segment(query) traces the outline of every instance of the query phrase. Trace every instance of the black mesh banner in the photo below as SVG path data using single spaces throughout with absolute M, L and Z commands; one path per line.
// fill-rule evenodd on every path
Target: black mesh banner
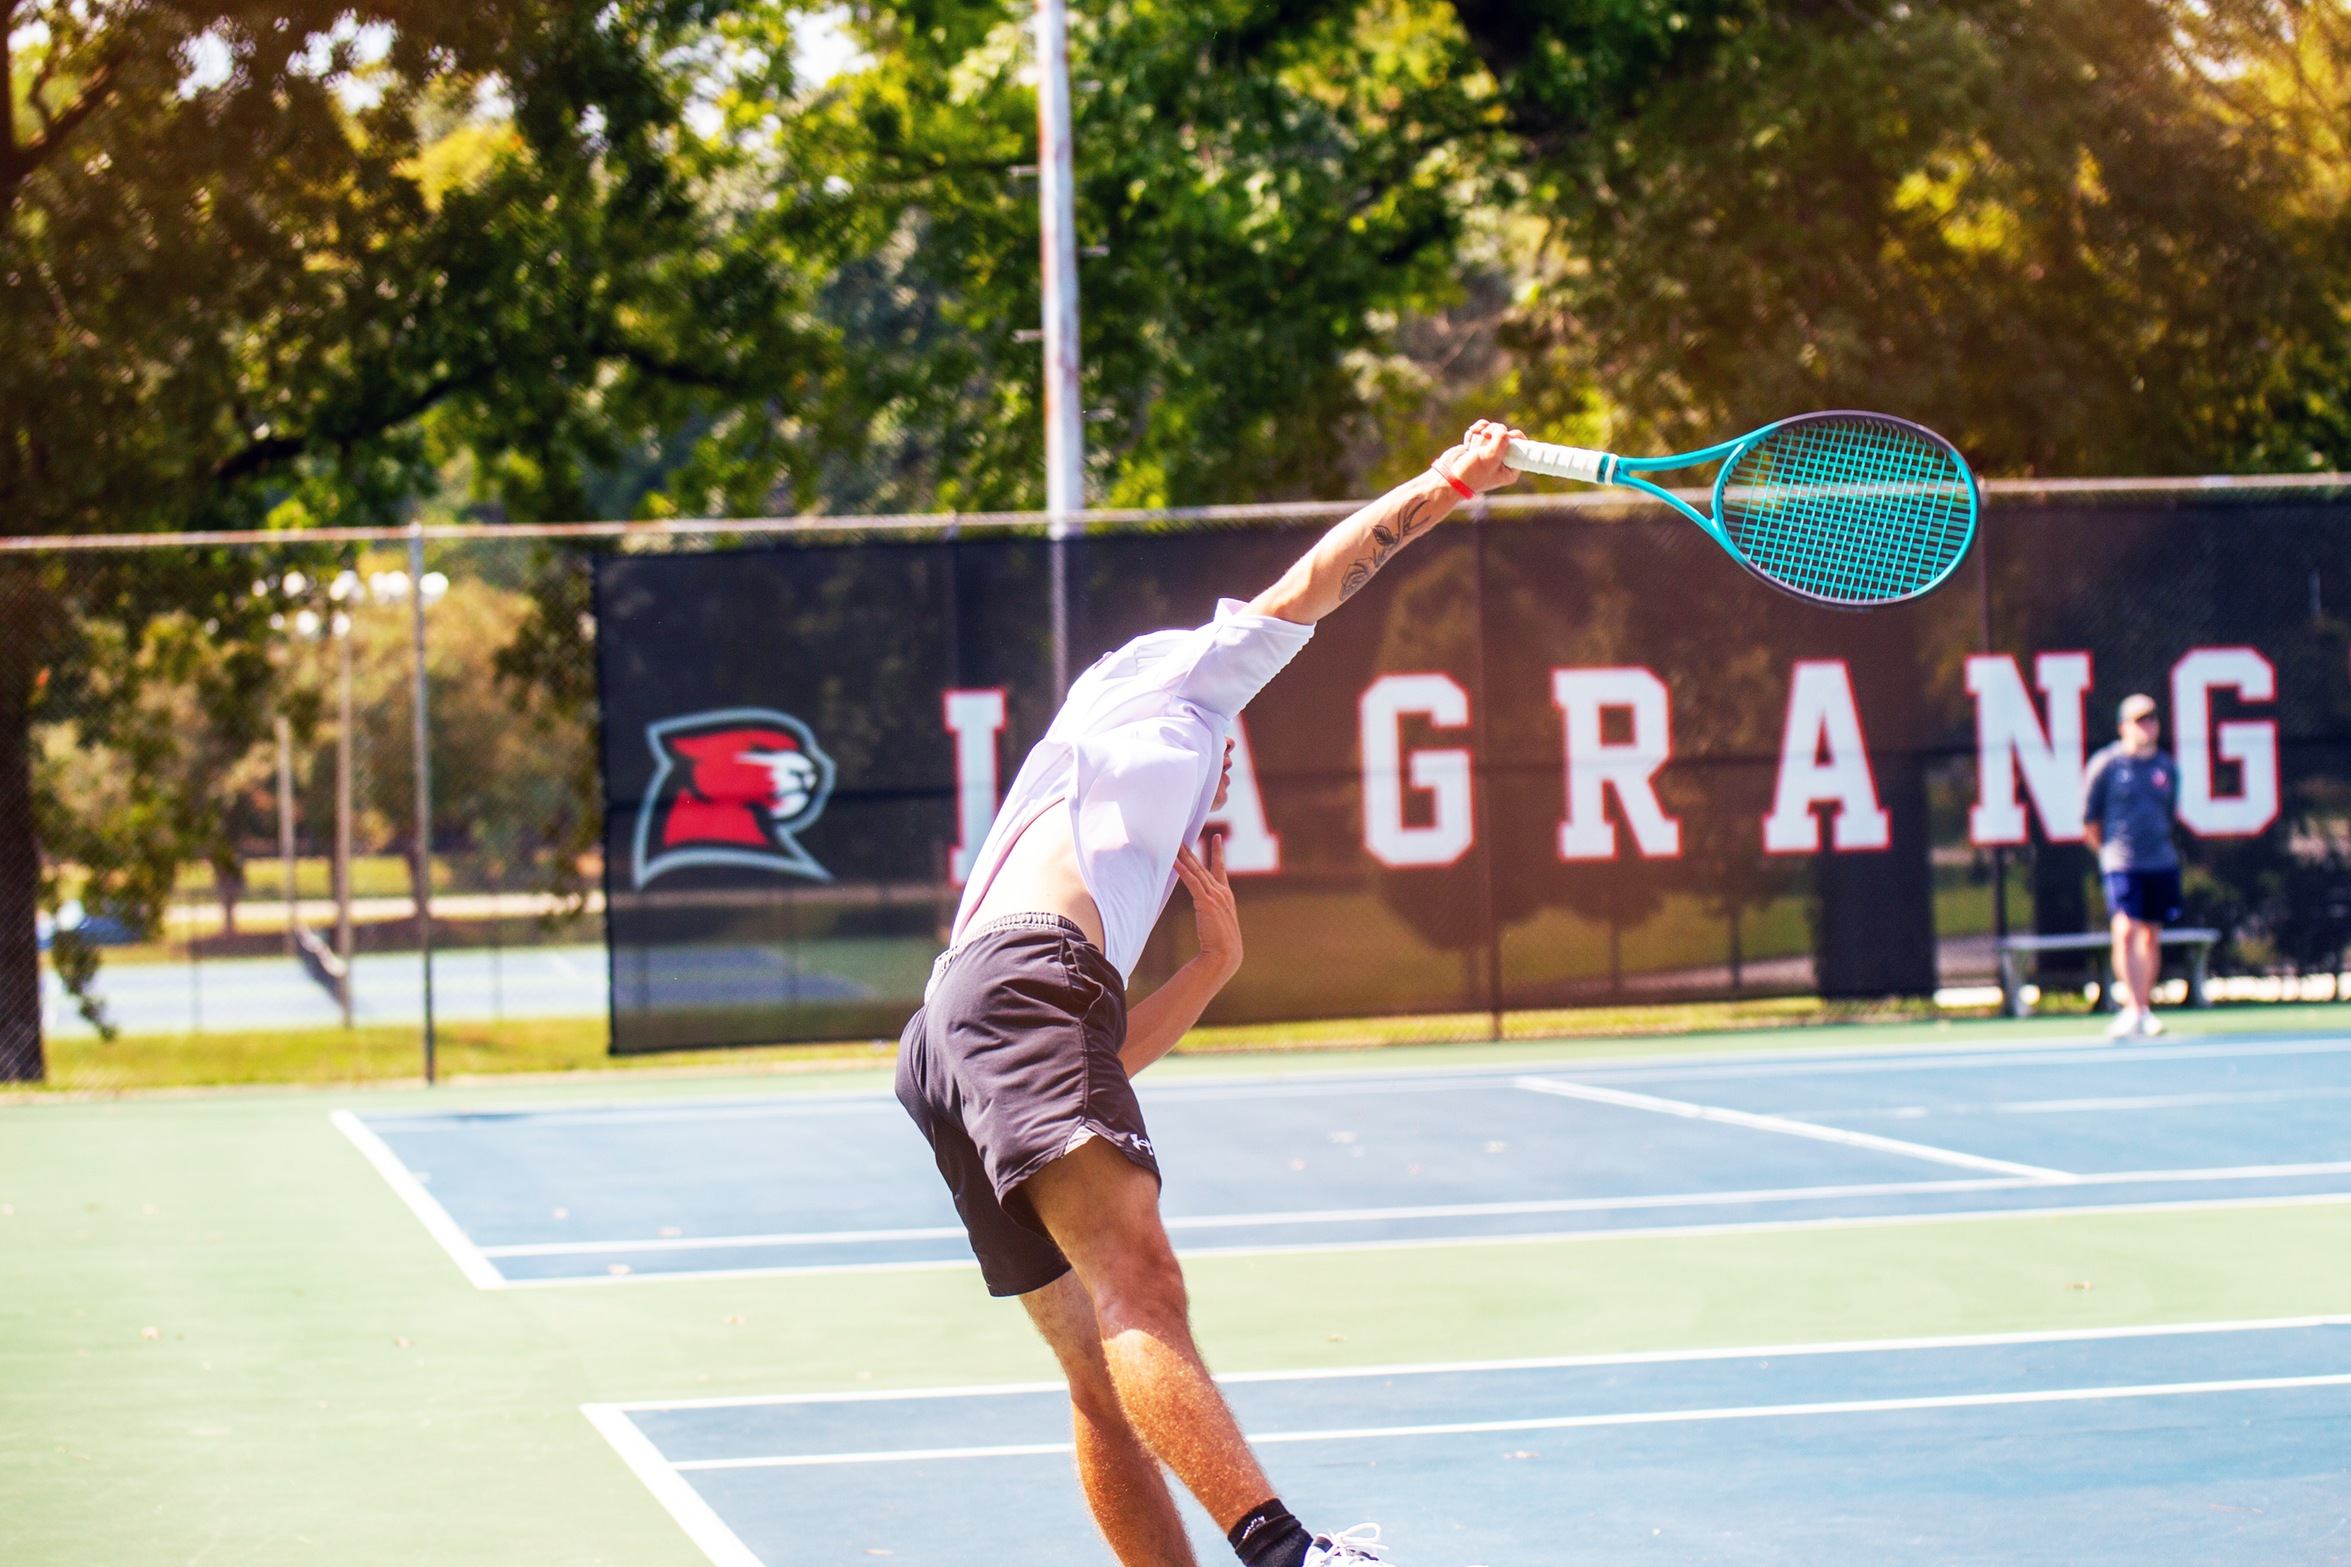
M 2086 931 L 2105 917 L 2080 823 L 2082 761 L 2113 737 L 2115 704 L 2134 690 L 2155 696 L 2180 763 L 2190 919 L 2225 929 L 2224 962 L 2271 967 L 2336 962 L 2351 931 L 2351 507 L 2224 503 L 1996 507 L 1972 562 L 1927 600 L 1862 615 L 1801 604 L 1754 582 L 1688 523 L 1646 509 L 1453 524 L 1404 554 L 1338 613 L 1246 713 L 1226 829 L 1250 957 L 1208 1016 L 1215 1022 L 1478 1011 L 1739 994 L 1918 995 L 1990 973 L 1995 928 Z M 822 546 L 604 558 L 597 578 L 615 1050 L 890 1035 L 912 1010 L 995 802 L 1051 714 L 1049 544 L 1008 541 Z M 1318 528 L 1091 537 L 1066 544 L 1073 667 L 1149 629 L 1196 624 L 1273 580 Z M 1189 909 L 1179 893 L 1135 974 L 1138 994 L 1190 956 Z

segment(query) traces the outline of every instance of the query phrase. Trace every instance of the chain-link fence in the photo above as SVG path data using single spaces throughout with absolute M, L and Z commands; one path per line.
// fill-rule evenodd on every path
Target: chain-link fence
M 881 1035 L 912 1005 L 955 900 L 976 755 L 941 698 L 996 692 L 989 777 L 1001 784 L 1051 712 L 1042 518 L 964 517 L 367 532 L 6 543 L 0 561 L 0 1049 L 10 1074 L 73 1086 L 372 1075 L 421 1069 L 428 1005 L 441 1069 L 568 1067 L 622 1048 Z M 2195 744 L 2222 830 L 2186 835 L 2193 917 L 2227 932 L 2219 965 L 2247 994 L 2333 996 L 2351 916 L 2351 503 L 2331 479 L 2287 483 L 1992 486 L 1983 553 L 1949 589 L 1908 613 L 1819 620 L 1734 577 L 1686 524 L 1598 498 L 1513 498 L 1400 562 L 1316 640 L 1335 672 L 1288 675 L 1250 714 L 1259 811 L 1283 863 L 1242 883 L 1253 959 L 1221 1008 L 1226 1021 L 1424 1011 L 1494 1028 L 1506 1012 L 1607 1002 L 1953 987 L 1983 1001 L 2001 930 L 2085 931 L 2103 916 L 2086 850 L 2051 837 L 2028 754 L 1999 750 L 2018 820 L 1987 819 L 1983 654 L 2009 655 L 2049 745 L 2071 675 L 2040 657 L 2089 652 L 2088 747 L 2126 688 L 2174 700 L 2190 652 L 2251 649 L 2257 662 L 2205 670 Z M 818 725 L 842 761 L 823 878 L 736 867 L 647 882 L 626 857 L 645 798 L 647 679 L 678 714 L 712 709 L 714 658 Z M 1344 506 L 1095 514 L 1068 563 L 1073 666 L 1278 559 Z M 1802 667 L 1845 667 L 1888 836 L 1878 847 L 1825 796 L 1802 807 L 1822 846 L 1771 849 Z M 638 663 L 620 718 L 598 708 L 598 565 L 648 591 L 603 627 Z M 628 910 L 694 904 L 711 937 L 640 928 L 606 950 L 607 891 Z M 689 991 L 717 964 L 725 1026 L 645 1003 L 655 969 Z M 420 908 L 415 732 L 421 613 L 431 900 Z M 1647 686 L 1664 690 L 1671 756 L 1637 776 L 1608 759 L 1650 742 Z M 645 570 L 672 555 L 706 555 L 707 588 L 680 598 Z M 1139 984 L 1182 961 L 1186 928 L 1171 918 L 1147 952 Z M 670 669 L 657 654 L 696 618 L 719 642 Z M 746 583 L 769 581 L 832 615 L 741 599 Z M 631 821 L 604 821 L 600 763 Z M 910 588 L 918 557 L 961 572 Z M 1672 835 L 1642 813 L 1644 778 Z M 2045 962 L 2051 990 L 2086 977 Z
M 0 578 L 26 613 L 11 616 L 0 678 L 22 694 L 0 797 L 0 854 L 21 869 L 0 896 L 5 941 L 40 950 L 37 1006 L 19 982 L 6 997 L 14 1073 L 90 1088 L 159 1080 L 331 1076 L 420 1070 L 428 1003 L 460 1066 L 502 1050 L 559 1065 L 603 1048 L 603 961 L 593 758 L 593 634 L 570 590 L 585 568 L 575 549 L 529 537 L 433 539 L 419 574 L 406 535 L 363 534 L 13 550 L 0 556 Z M 432 897 L 419 904 L 417 707 L 421 612 Z

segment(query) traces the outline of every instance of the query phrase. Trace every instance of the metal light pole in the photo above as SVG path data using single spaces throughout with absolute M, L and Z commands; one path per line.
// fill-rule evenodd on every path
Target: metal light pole
M 1057 701 L 1069 684 L 1067 545 L 1084 510 L 1084 413 L 1081 400 L 1070 88 L 1067 55 L 1067 15 L 1064 0 L 1037 0 L 1035 35 L 1039 124 L 1039 178 L 1047 489 L 1053 674 Z
M 423 1032 L 423 1073 L 428 1085 L 437 1079 L 432 948 L 431 899 L 431 817 L 427 687 L 423 522 L 412 522 L 409 537 L 409 595 L 412 608 L 412 754 L 414 785 L 415 841 L 414 899 L 418 923 L 422 972 Z
M 336 816 L 333 879 L 337 909 L 336 952 L 346 977 L 337 997 L 346 1029 L 354 1024 L 349 978 L 354 951 L 351 872 L 353 821 L 353 754 L 354 726 L 352 622 L 346 610 L 331 610 L 329 628 L 339 647 L 339 719 L 336 756 Z

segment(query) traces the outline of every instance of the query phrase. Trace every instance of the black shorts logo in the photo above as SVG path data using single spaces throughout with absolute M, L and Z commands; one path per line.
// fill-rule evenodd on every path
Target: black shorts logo
M 734 708 L 664 719 L 647 726 L 647 741 L 657 763 L 636 828 L 633 857 L 634 885 L 640 888 L 663 873 L 690 866 L 739 866 L 830 881 L 831 875 L 796 838 L 820 817 L 834 785 L 836 769 L 804 721 L 769 709 Z

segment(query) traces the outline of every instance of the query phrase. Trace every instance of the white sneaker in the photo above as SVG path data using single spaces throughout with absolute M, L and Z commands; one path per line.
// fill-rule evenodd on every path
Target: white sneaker
M 1356 1525 L 1338 1536 L 1315 1536 L 1306 1557 L 1304 1567 L 1353 1567 L 1357 1564 L 1370 1564 L 1374 1567 L 1392 1567 L 1385 1555 L 1385 1548 L 1380 1544 L 1381 1526 L 1371 1523 Z
M 2132 1037 L 2144 1031 L 2141 1022 L 2142 1013 L 2136 1008 L 2125 1008 L 2119 1011 L 2106 1030 L 2106 1037 L 2113 1039 Z
M 1351 1564 L 1377 1564 L 1384 1562 L 1384 1551 L 1380 1545 L 1381 1527 L 1375 1523 L 1365 1523 L 1353 1527 L 1338 1536 L 1315 1536 L 1305 1559 L 1305 1567 L 1347 1567 Z
M 2141 1036 L 2151 1037 L 2166 1033 L 2165 1026 L 2151 1008 L 2139 1012 L 2137 1031 Z

